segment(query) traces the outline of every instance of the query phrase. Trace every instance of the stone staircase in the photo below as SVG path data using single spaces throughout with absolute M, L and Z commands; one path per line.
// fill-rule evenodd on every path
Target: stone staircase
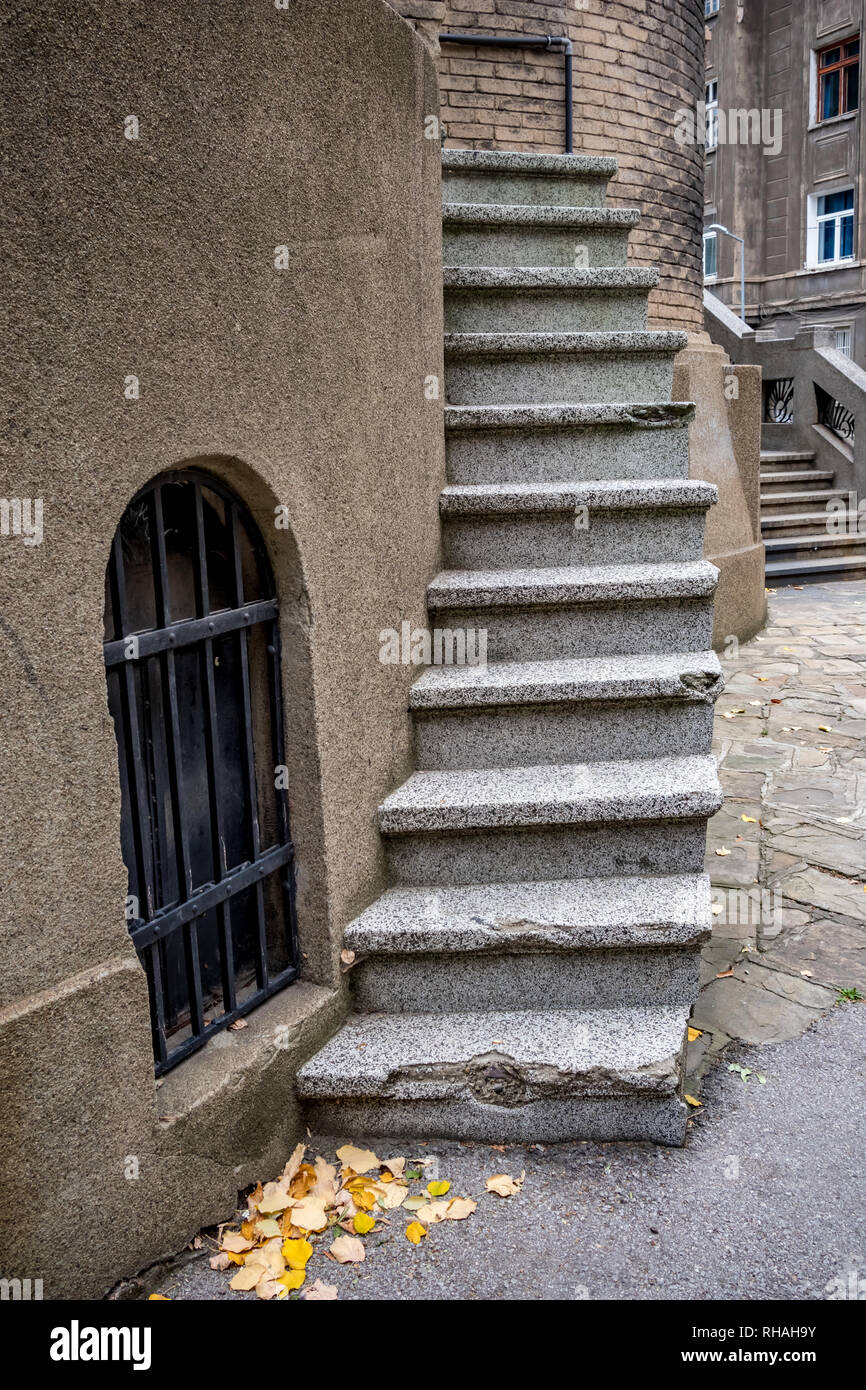
M 804 451 L 762 451 L 760 488 L 761 528 L 765 546 L 767 583 L 774 586 L 832 579 L 866 577 L 866 534 L 858 534 L 856 513 L 848 517 L 848 491 L 833 486 L 836 474 L 816 468 L 815 453 Z M 829 502 L 842 503 L 845 514 L 826 510 Z
M 440 500 L 445 568 L 428 586 L 430 628 L 487 630 L 487 665 L 429 667 L 410 691 L 418 770 L 378 808 L 392 886 L 347 929 L 354 1014 L 301 1070 L 297 1082 L 311 1128 L 323 1133 L 487 1140 L 642 1139 L 681 1144 L 687 1116 L 681 1093 L 687 1020 L 697 988 L 699 951 L 711 928 L 709 883 L 703 872 L 706 821 L 722 800 L 710 743 L 721 669 L 710 647 L 715 568 L 702 559 L 703 521 L 716 489 L 687 477 L 689 404 L 670 402 L 673 356 L 685 343 L 685 334 L 646 331 L 647 298 L 655 273 L 626 265 L 628 235 L 639 215 L 603 207 L 613 159 L 486 152 L 443 152 L 447 485 Z

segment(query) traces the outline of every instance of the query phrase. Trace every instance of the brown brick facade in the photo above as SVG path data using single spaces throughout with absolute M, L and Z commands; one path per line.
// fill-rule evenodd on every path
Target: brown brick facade
M 639 206 L 644 219 L 631 238 L 632 263 L 657 267 L 662 279 L 650 299 L 651 323 L 697 331 L 703 328 L 701 245 L 703 214 L 703 148 L 677 144 L 675 113 L 685 106 L 693 111 L 702 94 L 704 55 L 703 0 L 559 0 L 390 0 L 435 46 L 440 31 L 484 31 L 494 34 L 568 34 L 574 45 L 574 151 L 617 155 L 620 171 L 609 192 L 611 206 Z M 447 147 L 559 151 L 564 149 L 564 65 L 562 51 L 540 52 L 443 45 L 438 54 L 442 118 L 447 128 Z

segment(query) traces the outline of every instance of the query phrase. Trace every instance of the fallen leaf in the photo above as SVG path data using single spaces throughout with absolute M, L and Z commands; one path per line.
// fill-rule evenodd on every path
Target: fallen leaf
M 426 1203 L 417 1210 L 418 1223 L 435 1224 L 440 1221 L 444 1220 L 450 1201 L 446 1200 L 441 1200 Z
M 725 978 L 729 977 L 733 975 L 733 969 L 729 969 L 728 971 L 722 972 L 717 973 L 716 978 Z
M 757 823 L 755 817 L 752 817 L 745 814 L 741 814 L 741 820 L 746 823 Z
M 403 1204 L 406 1210 L 416 1211 L 427 1204 L 427 1199 L 422 1195 L 418 1194 L 407 1197 Z
M 693 1096 L 686 1094 L 685 1099 L 688 1104 L 693 1107 L 698 1108 L 702 1108 L 702 1102 Z
M 473 1199 L 456 1197 L 450 1201 L 445 1215 L 445 1219 L 450 1220 L 461 1220 L 465 1219 L 477 1209 L 477 1204 Z
M 486 1180 L 486 1190 L 504 1198 L 517 1194 L 520 1190 L 525 1177 L 525 1169 L 518 1180 L 506 1174 L 496 1174 Z
M 266 1239 L 281 1235 L 281 1228 L 279 1222 L 272 1218 L 264 1218 L 256 1221 L 253 1226 L 254 1234 L 261 1239 Z
M 363 1262 L 366 1255 L 364 1244 L 358 1237 L 344 1235 L 337 1238 L 330 1247 L 329 1254 L 341 1264 Z
M 286 1164 L 281 1176 L 287 1186 L 296 1175 L 303 1162 L 306 1147 L 303 1143 L 299 1143 L 293 1151 L 289 1159 Z
M 289 1276 L 283 1275 L 275 1279 L 268 1274 L 264 1274 L 255 1287 L 257 1297 L 264 1300 L 270 1300 L 275 1298 L 282 1299 L 286 1297 L 287 1286 L 283 1281 Z M 302 1283 L 305 1276 L 302 1271 L 300 1275 Z M 293 1284 L 289 1287 L 298 1287 Z M 290 1277 L 297 1277 L 296 1274 Z
M 449 1181 L 439 1180 L 428 1182 L 427 1190 L 431 1197 L 438 1197 L 442 1196 L 449 1191 L 451 1185 Z
M 246 1238 L 239 1233 L 233 1232 L 225 1232 L 223 1235 L 220 1248 L 224 1251 L 228 1251 L 236 1253 L 242 1253 L 251 1250 L 256 1242 Z
M 314 1282 L 303 1296 L 305 1301 L 332 1301 L 337 1300 L 338 1296 L 337 1286 L 325 1284 L 321 1279 L 316 1279 Z
M 361 1175 L 382 1166 L 375 1154 L 368 1150 L 363 1150 L 350 1145 L 346 1145 L 337 1150 L 337 1155 L 344 1170 L 351 1169 L 354 1174 Z
M 289 1194 L 287 1180 L 282 1176 L 278 1181 L 266 1183 L 261 1197 L 258 1202 L 258 1209 L 265 1213 L 271 1213 L 280 1212 L 293 1205 L 293 1200 Z
M 349 949 L 343 949 L 340 954 L 341 962 L 346 966 L 350 966 L 355 960 L 355 952 Z
M 355 1232 L 360 1235 L 368 1234 L 376 1226 L 376 1219 L 363 1211 L 357 1213 L 353 1219 L 353 1224 Z
M 227 1254 L 221 1252 L 211 1257 L 209 1261 L 210 1267 L 215 1270 L 223 1271 L 231 1267 L 232 1262 L 229 1258 Z
M 715 852 L 717 856 L 726 856 L 731 854 L 731 850 L 723 846 L 716 848 Z
M 391 1210 L 403 1205 L 409 1191 L 408 1186 L 402 1182 L 395 1181 L 390 1184 L 382 1186 L 377 1195 L 378 1204 L 385 1210 Z
M 406 1228 L 405 1234 L 407 1239 L 415 1245 L 419 1244 L 422 1238 L 426 1237 L 428 1230 L 417 1220 L 410 1223 Z
M 229 1287 L 235 1291 L 248 1291 L 254 1289 L 262 1275 L 262 1269 L 256 1265 L 248 1268 L 244 1265 L 230 1282 Z
M 227 1031 L 239 1031 L 249 1027 L 249 1023 L 244 1018 L 240 1018 L 227 1026 Z
M 404 1171 L 407 1161 L 405 1157 L 398 1157 L 382 1161 L 380 1166 L 387 1169 L 395 1179 L 403 1176 Z
M 821 726 L 817 726 L 819 731 L 826 732 L 833 732 L 833 729 L 829 726 L 823 725 L 819 725 Z
M 286 1290 L 293 1291 L 299 1289 L 305 1281 L 306 1275 L 304 1269 L 291 1268 L 279 1277 L 278 1281 Z
M 304 1269 L 313 1252 L 313 1246 L 305 1239 L 286 1239 L 282 1245 L 281 1252 L 290 1270 L 297 1271 Z
M 291 1213 L 292 1223 L 297 1229 L 307 1232 L 315 1232 L 323 1230 L 327 1224 L 327 1217 L 324 1202 L 319 1198 L 309 1196 L 301 1202 L 294 1206 Z
M 171 1301 L 169 1297 L 161 1294 L 154 1293 L 148 1296 L 148 1301 Z
M 713 916 L 720 915 L 724 909 L 722 904 L 713 904 L 711 911 Z
M 694 1041 L 702 1035 L 702 1030 L 689 1026 L 687 1031 L 688 1041 Z

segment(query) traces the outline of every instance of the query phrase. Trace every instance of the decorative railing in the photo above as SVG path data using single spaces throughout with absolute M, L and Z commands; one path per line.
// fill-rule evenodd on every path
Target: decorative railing
M 764 399 L 764 419 L 766 423 L 781 424 L 789 424 L 793 422 L 794 399 L 794 378 L 783 378 L 765 382 Z
M 831 395 L 816 384 L 815 388 L 818 413 L 818 423 L 828 429 L 838 437 L 853 446 L 855 438 L 855 418 L 853 413 Z

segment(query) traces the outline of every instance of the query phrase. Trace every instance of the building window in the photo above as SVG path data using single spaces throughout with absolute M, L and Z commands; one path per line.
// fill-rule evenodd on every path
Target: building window
M 823 121 L 857 110 L 859 105 L 859 36 L 846 42 L 820 51 L 817 56 L 817 84 L 818 90 L 817 121 Z
M 712 232 L 704 235 L 703 242 L 703 272 L 705 281 L 715 280 L 717 276 L 717 233 Z
M 237 497 L 215 477 L 195 470 L 164 474 L 131 500 L 116 532 L 107 574 L 104 648 L 109 706 L 117 736 L 121 791 L 121 846 L 129 880 L 126 920 L 148 981 L 156 1069 L 158 1076 L 296 977 L 298 962 L 295 925 L 293 863 L 285 785 L 277 600 L 272 572 L 258 528 Z
M 852 329 L 850 326 L 834 328 L 834 346 L 836 350 L 850 357 L 852 356 Z
M 854 192 L 852 188 L 828 194 L 815 196 L 812 200 L 815 206 L 813 252 L 807 259 L 814 266 L 825 266 L 838 264 L 852 259 L 854 252 Z
M 711 150 L 717 148 L 718 138 L 718 83 L 715 79 L 706 83 L 705 88 L 705 116 L 706 128 L 705 137 L 707 150 Z
M 719 13 L 719 0 L 705 0 L 705 17 L 709 18 Z

